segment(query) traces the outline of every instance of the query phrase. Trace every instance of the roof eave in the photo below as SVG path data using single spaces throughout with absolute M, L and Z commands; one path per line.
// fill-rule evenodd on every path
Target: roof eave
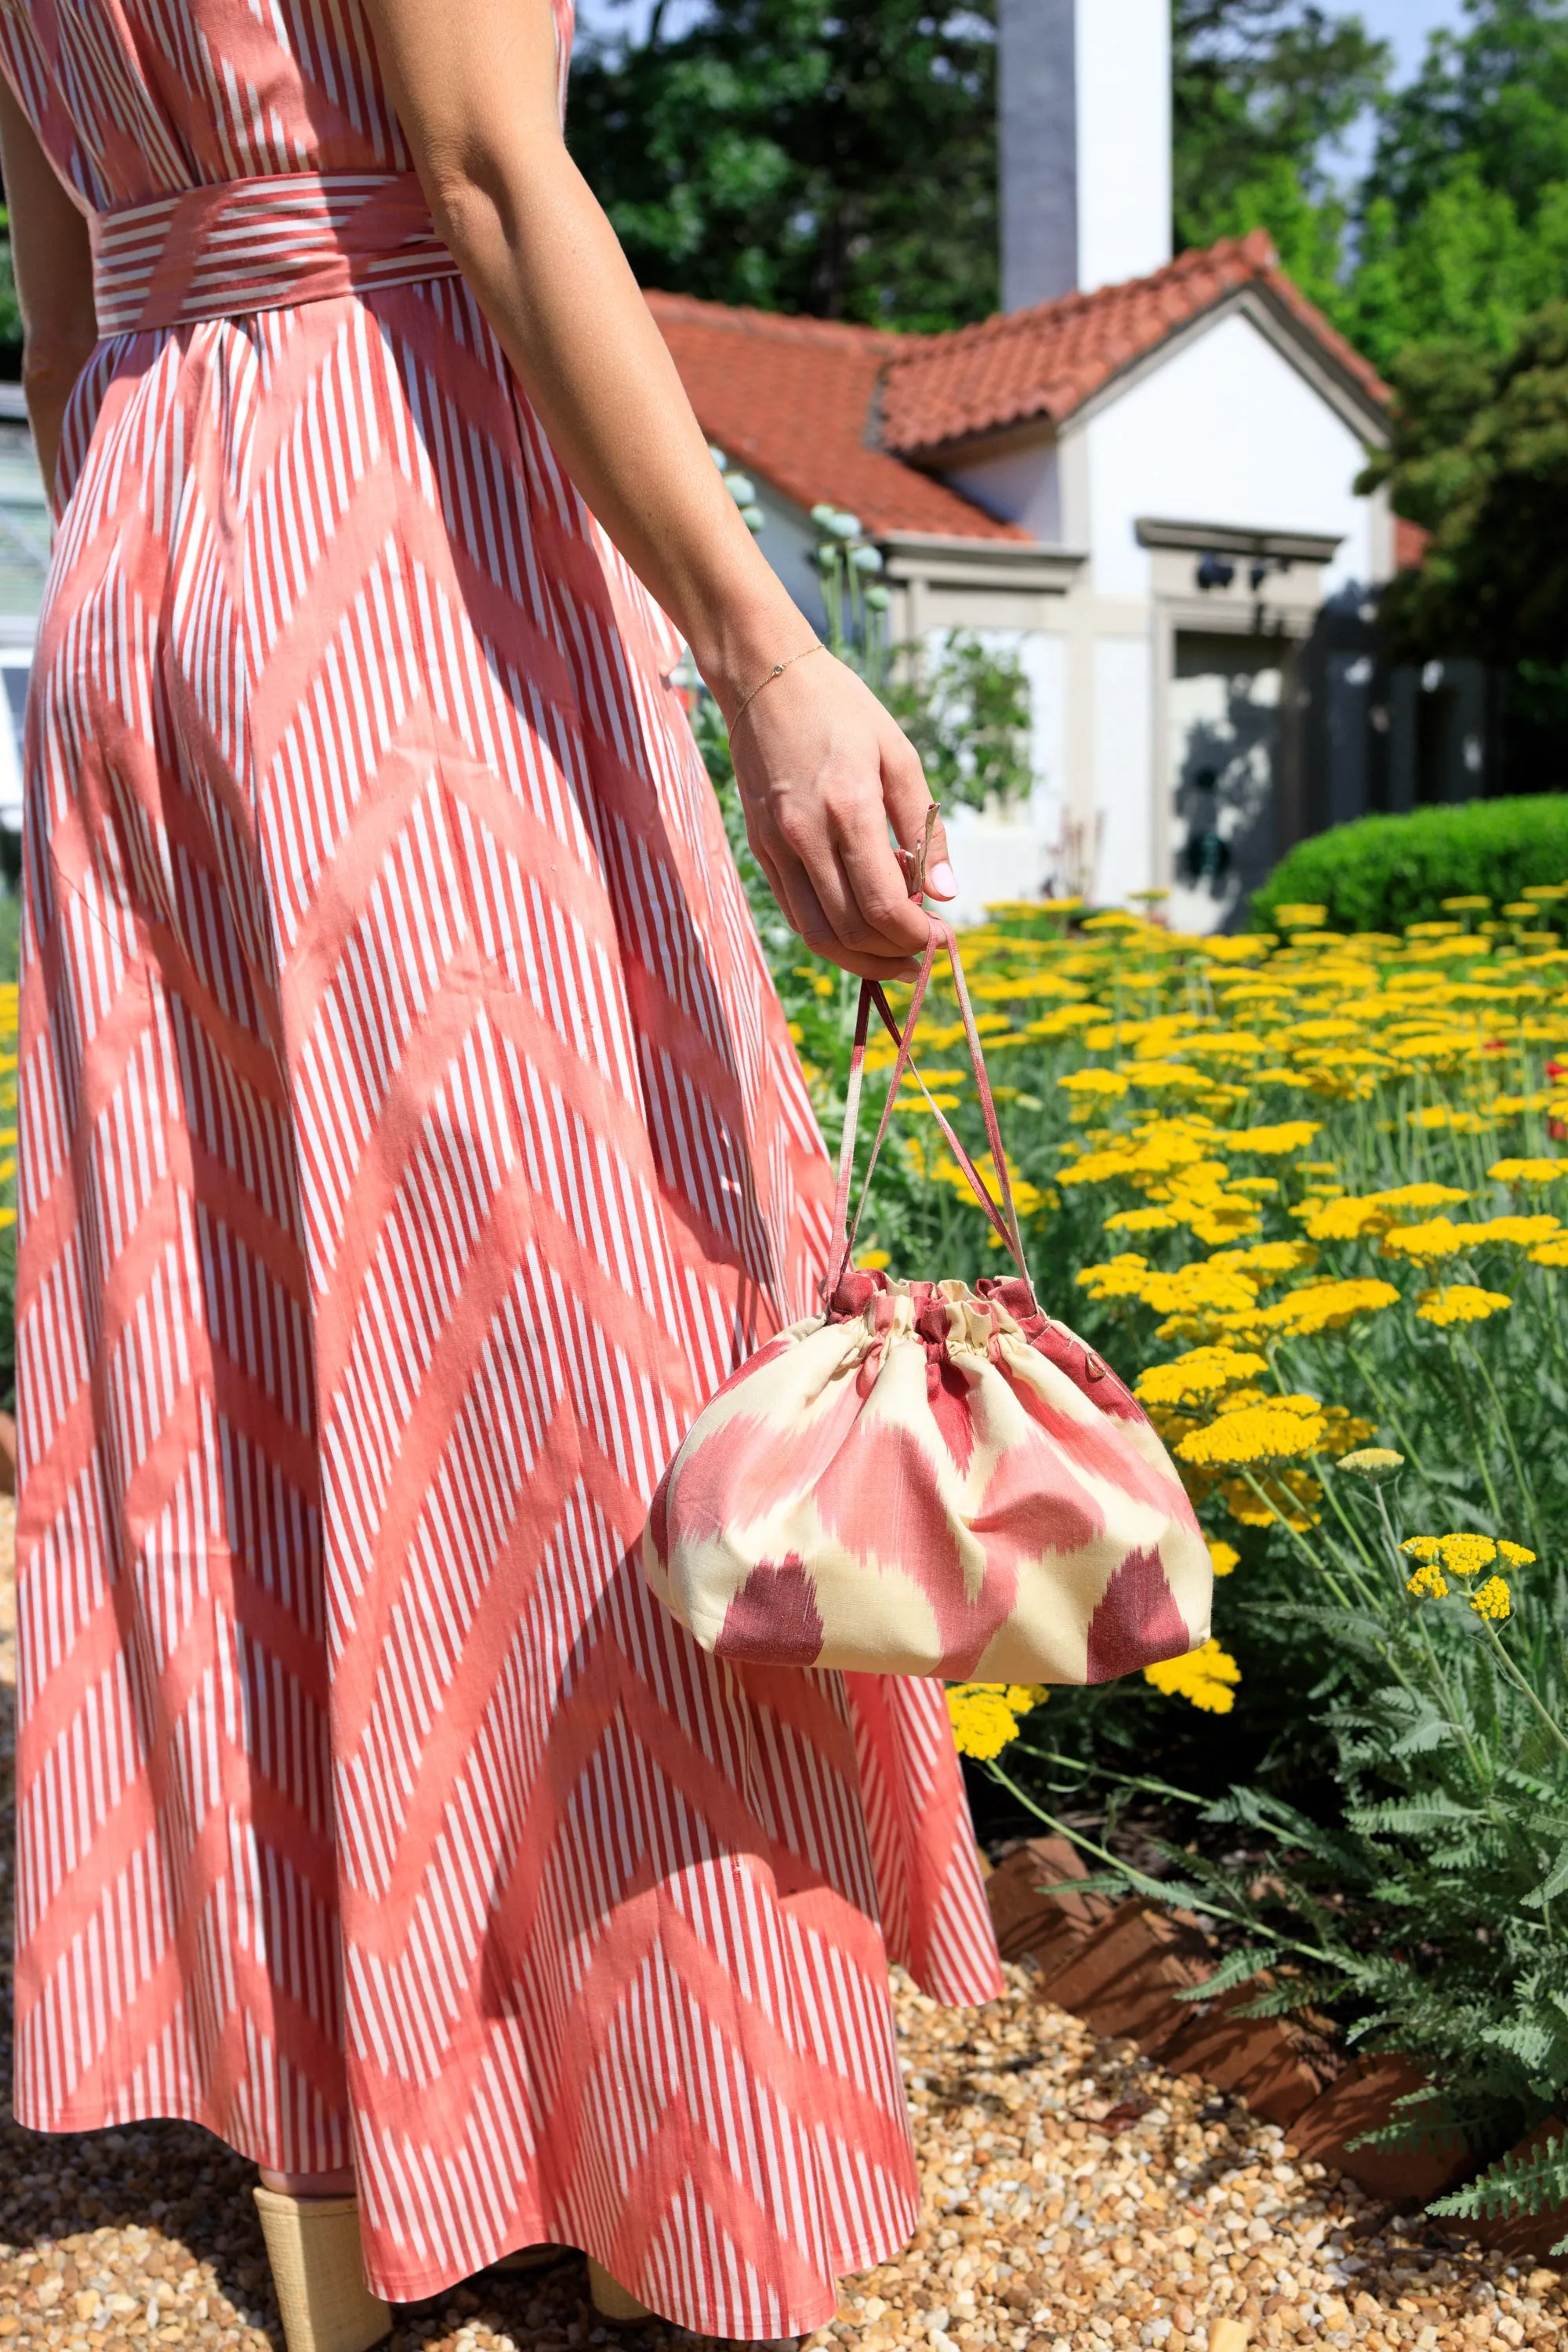
M 905 447 L 883 444 L 889 455 L 924 471 L 947 470 L 963 465 L 973 457 L 990 458 L 1010 454 L 1016 449 L 1037 446 L 1056 437 L 1059 420 L 1054 408 L 1047 402 L 1024 413 L 939 442 Z
M 994 457 L 1082 424 L 1211 328 L 1224 313 L 1237 311 L 1247 314 L 1362 437 L 1377 446 L 1386 444 L 1389 429 L 1386 405 L 1263 275 L 1226 289 L 1126 360 L 1114 365 L 1083 395 L 1064 398 L 1059 389 L 1042 393 L 1033 409 L 1016 409 L 989 424 L 939 442 L 904 446 L 884 443 L 889 454 L 926 470 L 946 470 L 982 456 Z
M 935 586 L 997 586 L 1039 593 L 1064 593 L 1070 590 L 1088 561 L 1088 552 L 1052 546 L 1033 539 L 970 538 L 897 529 L 877 533 L 877 543 L 885 555 L 887 578 L 894 583 L 918 579 Z

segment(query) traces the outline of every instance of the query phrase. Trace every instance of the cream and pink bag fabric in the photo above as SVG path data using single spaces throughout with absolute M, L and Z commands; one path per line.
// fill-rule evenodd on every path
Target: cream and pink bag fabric
M 655 1590 L 706 1650 L 739 1661 L 1019 1683 L 1094 1684 L 1185 1653 L 1208 1637 L 1211 1558 L 1169 1455 L 1128 1388 L 1073 1332 L 1039 1311 L 1029 1277 L 982 1049 L 956 947 L 945 926 L 936 920 L 901 1034 L 879 987 L 863 983 L 847 1096 L 826 1313 L 783 1330 L 739 1369 L 702 1411 L 658 1486 L 644 1540 L 645 1569 Z M 902 1080 L 911 1073 L 910 1043 L 936 958 L 950 959 L 1002 1197 L 1000 1206 L 928 1091 L 925 1100 L 1017 1269 L 1016 1278 L 903 1282 L 855 1267 L 847 1212 L 870 1008 L 874 1003 L 899 1048 L 860 1201 L 864 1202 Z

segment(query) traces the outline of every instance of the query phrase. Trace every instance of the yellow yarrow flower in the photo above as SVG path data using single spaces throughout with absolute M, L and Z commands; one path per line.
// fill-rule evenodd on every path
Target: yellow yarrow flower
M 1019 1718 L 1048 1696 L 1047 1685 L 1023 1685 L 970 1682 L 949 1685 L 945 1696 L 957 1750 L 978 1760 L 991 1760 L 1018 1736 Z
M 1512 1306 L 1512 1297 L 1470 1286 L 1450 1285 L 1420 1292 L 1416 1318 L 1445 1328 L 1456 1324 L 1483 1320 Z
M 1406 1581 L 1406 1591 L 1419 1598 L 1428 1597 L 1438 1599 L 1446 1597 L 1448 1588 L 1446 1579 L 1434 1564 L 1422 1565 Z
M 1407 1227 L 1396 1226 L 1385 1234 L 1381 1244 L 1381 1255 L 1421 1259 L 1455 1255 L 1463 1251 L 1489 1245 L 1510 1245 L 1528 1249 L 1536 1247 L 1562 1231 L 1561 1221 L 1546 1213 L 1535 1216 L 1502 1216 L 1482 1221 L 1454 1222 L 1444 1217 Z
M 1303 1338 L 1345 1328 L 1356 1316 L 1380 1312 L 1396 1303 L 1401 1295 L 1394 1285 L 1373 1279 L 1354 1279 L 1340 1282 L 1329 1280 L 1305 1285 L 1265 1309 L 1257 1319 L 1266 1328 L 1293 1338 Z
M 1447 1105 L 1436 1105 L 1407 1112 L 1406 1118 L 1411 1126 L 1426 1132 L 1448 1132 L 1468 1135 L 1488 1132 L 1491 1123 L 1479 1113 Z
M 1545 1158 L 1501 1160 L 1489 1169 L 1488 1173 L 1492 1180 L 1506 1183 L 1544 1184 L 1554 1181 L 1568 1171 L 1566 1163 Z
M 1502 1243 L 1527 1248 L 1538 1245 L 1563 1230 L 1561 1220 L 1545 1213 L 1533 1216 L 1498 1216 L 1464 1228 L 1477 1243 Z
M 1279 1399 L 1223 1412 L 1214 1423 L 1181 1440 L 1175 1449 L 1180 1458 L 1196 1466 L 1239 1466 L 1299 1458 L 1316 1450 L 1329 1425 L 1322 1407 L 1315 1399 L 1297 1397 Z
M 1500 1576 L 1493 1576 L 1472 1595 L 1470 1608 L 1485 1619 L 1499 1621 L 1506 1620 L 1511 1612 L 1511 1598 L 1509 1585 Z
M 1433 1183 L 1409 1185 L 1365 1196 L 1342 1196 L 1314 1211 L 1305 1222 L 1308 1237 L 1314 1242 L 1353 1240 L 1384 1234 L 1396 1223 L 1401 1212 L 1433 1209 L 1467 1201 L 1470 1195 L 1461 1190 Z
M 1336 1465 L 1337 1469 L 1377 1482 L 1404 1467 L 1405 1457 L 1393 1449 L 1382 1446 L 1358 1449 L 1341 1456 Z
M 1076 1286 L 1086 1289 L 1093 1300 L 1103 1301 L 1123 1298 L 1140 1298 L 1150 1271 L 1147 1260 L 1133 1254 L 1122 1254 L 1110 1261 L 1080 1269 L 1075 1278 Z
M 1441 1539 L 1439 1549 L 1443 1565 L 1450 1572 L 1465 1578 L 1478 1573 L 1481 1568 L 1490 1566 L 1498 1557 L 1496 1540 L 1475 1533 L 1462 1533 L 1447 1536 Z
M 1198 1649 L 1184 1656 L 1145 1667 L 1144 1679 L 1167 1696 L 1182 1696 L 1201 1711 L 1226 1714 L 1234 1707 L 1234 1688 L 1242 1679 L 1237 1663 L 1212 1636 Z
M 1521 1567 L 1534 1563 L 1536 1555 L 1523 1547 L 1504 1539 L 1492 1538 L 1474 1532 L 1456 1532 L 1438 1537 L 1423 1536 L 1406 1538 L 1400 1549 L 1426 1565 L 1439 1564 L 1451 1574 L 1467 1580 L 1493 1566 L 1500 1558 L 1509 1566 Z
M 1248 1129 L 1226 1133 L 1223 1139 L 1226 1150 L 1264 1156 L 1282 1156 L 1306 1148 L 1321 1131 L 1321 1123 L 1300 1120 Z
M 1146 1404 L 1166 1406 L 1194 1402 L 1206 1399 L 1268 1370 L 1263 1356 L 1223 1346 L 1206 1346 L 1189 1351 L 1170 1363 L 1147 1368 L 1135 1381 L 1135 1394 Z
M 1281 930 L 1317 928 L 1326 924 L 1328 917 L 1327 905 L 1291 902 L 1274 908 L 1274 920 Z
M 1213 1573 L 1216 1578 L 1231 1574 L 1239 1563 L 1239 1554 L 1233 1546 L 1223 1540 L 1206 1538 Z

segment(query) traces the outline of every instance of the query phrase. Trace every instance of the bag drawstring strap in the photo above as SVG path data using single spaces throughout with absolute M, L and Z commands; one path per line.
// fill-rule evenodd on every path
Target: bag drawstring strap
M 945 924 L 933 916 L 927 947 L 901 1031 L 879 982 L 863 980 L 858 1003 L 838 1168 L 827 1288 L 830 1299 L 850 1262 L 862 1213 L 904 1076 L 912 1075 L 978 1203 L 1008 1252 L 1033 1297 L 1007 1164 L 980 1037 L 954 936 Z M 999 1209 L 979 1170 L 937 1104 L 912 1059 L 913 1034 L 939 952 L 945 951 L 951 967 L 1002 1201 Z M 853 1222 L 847 1215 L 872 1004 L 897 1046 L 897 1055 Z M 937 811 L 934 802 L 928 811 L 924 839 L 918 852 L 905 859 L 912 899 L 921 898 L 925 866 Z

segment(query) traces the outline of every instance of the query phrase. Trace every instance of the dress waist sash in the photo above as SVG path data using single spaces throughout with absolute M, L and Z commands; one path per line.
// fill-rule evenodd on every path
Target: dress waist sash
M 224 182 L 184 190 L 90 216 L 98 327 L 100 337 L 179 326 L 458 275 L 458 265 L 439 236 L 418 177 L 410 173 L 300 173 Z

